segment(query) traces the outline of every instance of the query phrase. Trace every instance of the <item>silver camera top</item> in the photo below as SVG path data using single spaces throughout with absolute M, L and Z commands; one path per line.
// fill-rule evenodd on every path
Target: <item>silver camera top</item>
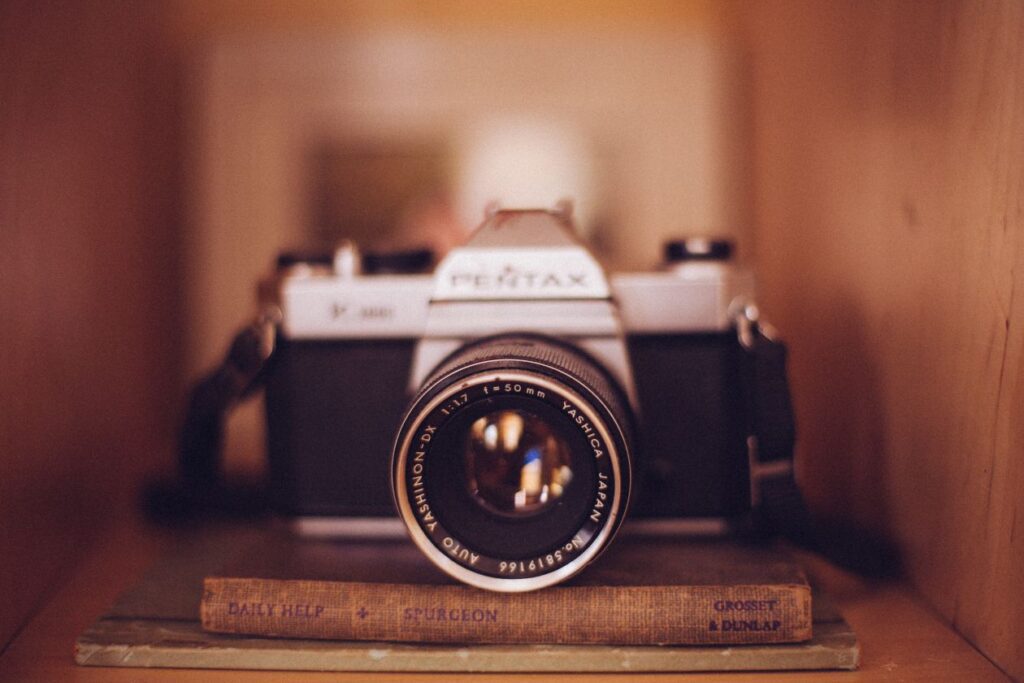
M 751 299 L 754 290 L 752 274 L 729 263 L 730 249 L 722 243 L 699 239 L 671 244 L 666 251 L 671 262 L 658 271 L 608 273 L 575 234 L 567 210 L 499 210 L 491 212 L 466 243 L 448 253 L 432 274 L 361 275 L 357 248 L 348 242 L 338 249 L 330 267 L 297 266 L 275 279 L 267 297 L 281 310 L 281 330 L 287 338 L 298 340 L 413 338 L 420 340 L 410 381 L 415 387 L 438 362 L 470 339 L 507 332 L 533 332 L 570 339 L 603 362 L 628 390 L 632 385 L 623 337 L 636 334 L 679 334 L 724 331 L 731 327 L 734 302 Z
M 265 301 L 281 307 L 283 334 L 294 339 L 393 338 L 421 337 L 425 331 L 430 302 L 482 302 L 611 300 L 617 308 L 626 334 L 721 332 L 731 326 L 730 306 L 738 299 L 753 297 L 753 275 L 729 262 L 728 244 L 699 238 L 673 243 L 666 250 L 673 261 L 656 271 L 607 274 L 587 248 L 575 236 L 564 212 L 537 210 L 502 210 L 494 212 L 463 246 L 452 250 L 432 274 L 361 275 L 358 248 L 349 241 L 339 246 L 329 267 L 302 266 L 291 268 L 283 277 L 275 278 Z

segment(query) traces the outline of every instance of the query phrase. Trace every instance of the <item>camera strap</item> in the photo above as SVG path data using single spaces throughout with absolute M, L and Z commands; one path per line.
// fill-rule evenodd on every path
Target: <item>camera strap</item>
M 741 349 L 740 382 L 746 407 L 753 530 L 758 537 L 779 535 L 803 547 L 817 551 L 843 566 L 868 575 L 884 576 L 898 570 L 898 555 L 886 541 L 843 524 L 815 525 L 797 484 L 793 465 L 795 422 L 786 369 L 787 349 L 769 326 L 759 321 L 756 307 L 747 303 L 733 316 Z M 178 475 L 174 480 L 151 483 L 144 493 L 145 514 L 155 522 L 177 524 L 207 517 L 251 517 L 266 514 L 270 508 L 266 482 L 226 482 L 221 467 L 225 423 L 232 408 L 263 387 L 267 366 L 273 352 L 279 318 L 271 310 L 238 333 L 220 365 L 193 385 L 178 443 Z
M 192 387 L 178 442 L 178 475 L 175 480 L 151 483 L 144 492 L 144 506 L 147 516 L 156 522 L 173 523 L 209 516 L 252 516 L 265 513 L 270 507 L 265 483 L 228 483 L 223 476 L 221 461 L 224 441 L 224 430 L 228 415 L 235 406 L 262 387 L 265 367 L 274 349 L 277 320 L 272 313 L 265 313 L 236 335 L 220 365 L 200 379 Z
M 787 348 L 770 326 L 760 321 L 757 308 L 752 304 L 745 304 L 734 317 L 741 349 L 741 382 L 748 420 L 747 439 L 752 508 L 755 531 L 760 535 L 779 534 L 803 546 L 813 546 L 813 526 L 809 512 L 796 482 L 794 465 L 795 419 L 787 376 Z

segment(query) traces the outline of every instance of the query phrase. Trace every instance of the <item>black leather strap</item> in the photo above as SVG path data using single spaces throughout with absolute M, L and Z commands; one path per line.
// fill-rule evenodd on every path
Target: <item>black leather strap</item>
M 740 323 L 739 333 L 744 350 L 743 379 L 750 420 L 750 453 L 754 532 L 761 537 L 779 535 L 800 546 L 820 553 L 842 567 L 870 576 L 881 577 L 897 575 L 900 570 L 900 557 L 894 546 L 882 536 L 868 532 L 843 520 L 820 520 L 812 516 L 796 481 L 793 460 L 795 440 L 795 421 L 788 385 L 786 368 L 787 348 L 758 324 L 756 318 Z
M 207 516 L 252 516 L 267 512 L 268 500 L 265 483 L 225 482 L 222 471 L 222 457 L 225 423 L 229 414 L 236 404 L 261 387 L 265 365 L 272 352 L 275 332 L 275 320 L 263 317 L 237 334 L 221 364 L 198 381 L 192 388 L 178 443 L 178 476 L 175 480 L 149 484 L 144 495 L 145 512 L 152 521 L 175 523 Z
M 753 530 L 758 537 L 781 535 L 801 546 L 821 552 L 842 566 L 870 575 L 887 575 L 898 571 L 898 556 L 889 542 L 842 523 L 815 524 L 797 485 L 793 465 L 795 423 L 786 372 L 787 348 L 753 319 L 740 317 L 738 331 L 743 350 L 741 387 L 747 401 Z M 225 421 L 234 406 L 261 387 L 275 337 L 277 321 L 265 316 L 237 334 L 221 364 L 192 387 L 178 448 L 179 474 L 175 480 L 152 483 L 145 491 L 144 505 L 148 518 L 159 523 L 182 524 L 210 517 L 255 517 L 269 512 L 269 498 L 266 482 L 225 482 L 221 467 Z
M 780 534 L 806 546 L 813 537 L 813 527 L 808 509 L 796 483 L 794 463 L 795 420 L 786 372 L 787 347 L 767 333 L 755 318 L 743 318 L 738 321 L 738 332 L 743 355 L 741 367 L 743 390 L 747 407 L 748 425 L 748 446 L 754 528 L 758 535 Z
M 744 345 L 744 370 L 747 399 L 750 412 L 750 432 L 757 437 L 757 458 L 760 463 L 792 461 L 795 441 L 795 421 L 786 370 L 788 352 L 784 344 L 766 335 L 760 326 L 755 326 L 751 333 L 749 345 Z

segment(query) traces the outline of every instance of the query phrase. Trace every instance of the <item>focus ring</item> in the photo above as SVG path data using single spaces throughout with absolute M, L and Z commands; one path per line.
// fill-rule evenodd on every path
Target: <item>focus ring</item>
M 632 430 L 628 403 L 620 391 L 616 389 L 611 380 L 597 365 L 578 350 L 547 338 L 522 335 L 510 335 L 483 339 L 471 345 L 463 347 L 443 361 L 423 382 L 424 394 L 437 385 L 437 380 L 479 363 L 498 360 L 505 362 L 512 360 L 531 361 L 531 369 L 543 371 L 546 367 L 550 375 L 556 376 L 555 368 L 562 370 L 592 392 L 607 408 L 623 431 L 623 435 L 629 444 Z

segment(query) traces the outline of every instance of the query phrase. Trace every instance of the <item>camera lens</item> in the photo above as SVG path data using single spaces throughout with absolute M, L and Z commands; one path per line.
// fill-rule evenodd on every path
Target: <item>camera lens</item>
M 499 337 L 480 341 L 455 353 L 424 382 L 397 435 L 392 462 L 392 480 L 397 507 L 415 542 L 436 565 L 465 583 L 495 590 L 514 591 L 531 590 L 556 583 L 578 572 L 606 546 L 622 519 L 629 495 L 630 465 L 627 405 L 609 377 L 584 353 L 549 339 L 529 337 Z

